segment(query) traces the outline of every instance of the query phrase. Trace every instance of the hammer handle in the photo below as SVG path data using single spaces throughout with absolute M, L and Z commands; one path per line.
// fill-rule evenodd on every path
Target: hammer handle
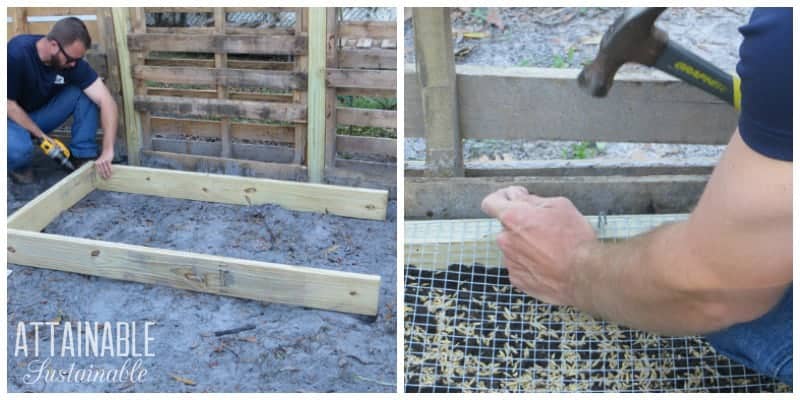
M 672 41 L 668 40 L 663 52 L 656 62 L 655 67 L 688 83 L 718 97 L 732 105 L 739 111 L 740 107 L 739 78 L 720 69 L 687 49 Z

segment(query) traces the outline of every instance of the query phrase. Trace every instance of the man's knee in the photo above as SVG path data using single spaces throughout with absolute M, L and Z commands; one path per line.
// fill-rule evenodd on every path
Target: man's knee
M 59 93 L 60 96 L 65 96 L 68 98 L 76 98 L 84 94 L 83 92 L 78 86 L 70 84 L 71 85 L 65 85 L 61 90 Z
M 74 118 L 89 118 L 93 119 L 93 122 L 96 121 L 99 115 L 99 109 L 97 105 L 84 93 L 74 86 L 70 86 L 76 90 L 80 91 L 76 98 L 76 106 L 75 111 L 73 115 Z
M 74 104 L 75 108 L 74 114 L 84 114 L 88 112 L 96 115 L 98 111 L 97 105 L 76 85 L 67 85 L 57 94 L 58 100 L 61 104 Z
M 21 127 L 11 122 L 8 125 L 7 161 L 9 170 L 13 171 L 21 169 L 29 165 L 32 159 L 34 147 L 28 132 Z

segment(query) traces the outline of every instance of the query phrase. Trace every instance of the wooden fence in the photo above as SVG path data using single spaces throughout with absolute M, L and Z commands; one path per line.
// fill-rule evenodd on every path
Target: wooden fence
M 340 104 L 336 96 L 373 96 L 396 101 L 396 63 L 395 22 L 341 21 L 335 8 L 324 9 L 328 28 L 320 32 L 328 43 L 322 49 L 324 112 L 312 113 L 308 101 L 310 28 L 308 8 L 159 8 L 114 9 L 121 17 L 117 29 L 123 37 L 115 41 L 111 8 L 10 8 L 9 34 L 47 32 L 57 18 L 45 23 L 26 21 L 31 16 L 52 16 L 82 15 L 97 46 L 86 57 L 116 95 L 120 105 L 124 104 L 122 93 L 130 94 L 132 106 L 118 142 L 126 145 L 131 164 L 137 164 L 139 159 L 164 161 L 188 170 L 204 169 L 284 179 L 305 180 L 309 178 L 309 115 L 319 114 L 324 158 L 317 167 L 329 182 L 394 189 L 396 180 L 396 139 L 337 135 L 337 126 L 357 126 L 396 129 L 396 111 L 351 108 Z M 206 13 L 213 26 L 152 26 L 145 22 L 165 13 Z M 254 28 L 230 24 L 228 15 L 234 12 L 272 13 L 276 19 L 295 23 Z M 133 82 L 130 90 L 121 90 L 128 75 Z
M 627 161 L 608 163 L 586 160 L 464 163 L 461 159 L 462 139 L 585 140 L 619 142 L 648 142 L 725 145 L 737 125 L 737 114 L 731 106 L 681 81 L 668 77 L 653 78 L 650 74 L 618 73 L 607 99 L 594 99 L 577 87 L 577 69 L 521 68 L 501 68 L 478 66 L 452 66 L 452 44 L 449 37 L 439 41 L 440 32 L 450 32 L 449 10 L 439 9 L 413 9 L 416 39 L 424 37 L 423 41 L 416 43 L 417 65 L 405 65 L 405 136 L 426 138 L 426 162 L 407 162 L 405 168 L 405 216 L 411 218 L 462 218 L 485 217 L 480 210 L 481 199 L 490 192 L 511 185 L 522 185 L 541 196 L 569 196 L 583 213 L 664 213 L 689 211 L 699 199 L 716 159 L 698 159 L 695 163 L 658 161 L 645 164 Z

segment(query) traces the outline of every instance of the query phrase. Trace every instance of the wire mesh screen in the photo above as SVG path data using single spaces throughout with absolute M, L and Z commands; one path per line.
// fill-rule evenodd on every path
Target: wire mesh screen
M 505 269 L 501 267 L 502 255 L 494 244 L 494 238 L 502 227 L 494 220 L 408 221 L 405 226 L 405 379 L 407 392 L 538 391 L 573 391 L 588 392 L 611 391 L 637 392 L 650 391 L 705 391 L 730 392 L 791 391 L 790 387 L 755 373 L 718 354 L 701 337 L 662 337 L 622 327 L 596 319 L 570 308 L 545 304 L 512 288 Z M 599 238 L 612 241 L 640 233 L 666 222 L 686 219 L 685 215 L 591 217 L 590 222 L 597 227 Z

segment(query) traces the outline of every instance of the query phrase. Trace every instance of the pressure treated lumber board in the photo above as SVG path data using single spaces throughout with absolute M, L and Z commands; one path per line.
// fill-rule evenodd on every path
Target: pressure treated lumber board
M 520 139 L 587 140 L 626 142 L 650 142 L 704 144 L 727 144 L 737 124 L 738 117 L 733 107 L 694 87 L 664 74 L 617 73 L 613 87 L 605 99 L 594 98 L 582 91 L 577 84 L 578 69 L 524 68 L 505 68 L 482 66 L 460 65 L 456 67 L 457 97 L 462 138 L 478 139 Z M 415 65 L 405 65 L 405 137 L 422 137 L 424 133 L 421 98 Z
M 489 219 L 461 219 L 457 220 L 405 221 L 405 235 L 404 248 L 405 264 L 412 264 L 420 268 L 437 269 L 445 269 L 451 264 L 479 264 L 491 267 L 500 267 L 502 263 L 502 251 L 497 247 L 496 238 L 503 228 L 497 220 Z M 595 229 L 598 239 L 605 241 L 618 241 L 644 233 L 666 223 L 685 220 L 689 214 L 658 214 L 656 215 L 618 215 L 602 217 L 586 216 L 587 222 Z
M 245 205 L 276 204 L 292 210 L 326 213 L 349 217 L 379 220 L 385 220 L 388 196 L 386 191 L 339 186 L 210 174 L 137 167 L 120 166 L 115 166 L 113 177 L 107 180 L 97 178 L 96 189 L 193 200 Z
M 308 52 L 308 90 L 307 101 L 308 109 L 307 142 L 307 164 L 309 183 L 323 183 L 325 166 L 326 123 L 326 87 L 325 83 L 326 75 L 326 67 L 327 21 L 325 8 L 315 7 L 308 10 L 309 47 Z
M 63 211 L 70 208 L 88 194 L 95 189 L 94 180 L 96 176 L 93 163 L 87 163 L 26 204 L 9 217 L 7 225 L 9 229 L 22 229 L 32 231 L 40 231 L 45 227 Z
M 368 315 L 377 314 L 380 280 L 378 276 L 317 269 L 168 250 L 33 232 L 9 229 L 7 255 L 10 263 L 143 283 L 163 285 L 176 288 L 269 302 L 275 302 Z

